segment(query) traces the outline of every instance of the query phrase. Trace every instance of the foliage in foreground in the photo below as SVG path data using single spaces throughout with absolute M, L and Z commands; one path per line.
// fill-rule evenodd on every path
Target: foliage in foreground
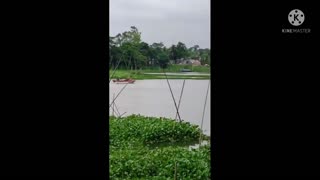
M 110 122 L 110 152 L 109 156 L 110 172 L 110 179 L 174 179 L 176 169 L 176 179 L 210 179 L 210 145 L 199 147 L 201 148 L 190 150 L 185 147 L 179 145 L 179 143 L 184 142 L 192 143 L 199 138 L 199 127 L 184 122 L 180 123 L 173 120 L 167 119 L 147 117 L 134 115 L 124 118 L 119 118 L 111 117 Z

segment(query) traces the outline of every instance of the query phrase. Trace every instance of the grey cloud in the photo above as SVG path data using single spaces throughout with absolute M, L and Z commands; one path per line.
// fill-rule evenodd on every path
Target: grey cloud
M 202 48 L 210 48 L 210 0 L 110 0 L 110 35 L 115 35 L 124 31 L 129 30 L 130 26 L 135 25 L 142 33 L 142 40 L 148 43 L 159 42 L 163 42 L 167 47 L 180 41 L 185 43 L 189 47 L 197 44 Z

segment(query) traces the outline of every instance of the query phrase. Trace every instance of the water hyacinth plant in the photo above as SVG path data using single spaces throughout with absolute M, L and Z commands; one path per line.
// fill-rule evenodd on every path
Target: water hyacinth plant
M 110 128 L 109 132 L 110 140 L 110 152 L 109 156 L 110 174 L 110 179 L 197 179 L 210 179 L 210 144 L 203 146 L 199 148 L 190 150 L 187 146 L 198 141 L 200 134 L 200 130 L 198 126 L 185 122 L 178 122 L 171 119 L 163 118 L 146 117 L 138 115 L 133 115 L 125 117 L 119 118 L 114 117 L 110 117 Z

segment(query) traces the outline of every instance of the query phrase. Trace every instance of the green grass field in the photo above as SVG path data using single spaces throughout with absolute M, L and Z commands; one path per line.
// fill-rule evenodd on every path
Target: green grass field
M 147 73 L 163 73 L 162 69 L 158 68 L 147 68 L 149 69 L 135 70 L 125 70 L 121 69 L 117 70 L 113 76 L 113 79 L 118 78 L 131 78 L 139 80 L 146 79 L 164 79 L 166 78 L 164 74 L 144 74 Z M 165 69 L 165 72 L 172 73 L 179 73 L 181 69 L 192 69 L 192 72 L 197 72 L 206 74 L 210 74 L 210 69 L 209 67 L 201 66 L 195 66 L 191 67 L 190 65 L 172 65 Z M 168 79 L 210 79 L 210 75 L 167 75 Z M 113 74 L 113 70 L 109 70 L 109 77 Z

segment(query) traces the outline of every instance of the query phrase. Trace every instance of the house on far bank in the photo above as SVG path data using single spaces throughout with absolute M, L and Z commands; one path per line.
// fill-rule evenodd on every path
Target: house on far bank
M 201 62 L 200 60 L 192 59 L 178 59 L 176 60 L 169 60 L 170 65 L 171 64 L 186 65 L 201 66 Z

